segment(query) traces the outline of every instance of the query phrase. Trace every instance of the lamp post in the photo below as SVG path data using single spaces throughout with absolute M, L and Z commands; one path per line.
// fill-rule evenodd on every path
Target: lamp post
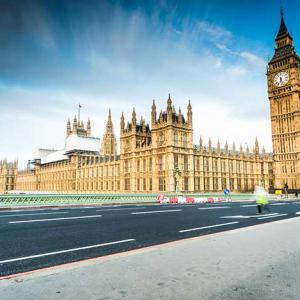
M 175 191 L 177 195 L 179 192 L 179 179 L 181 175 L 181 172 L 178 166 L 177 165 L 173 171 L 173 173 L 175 180 Z

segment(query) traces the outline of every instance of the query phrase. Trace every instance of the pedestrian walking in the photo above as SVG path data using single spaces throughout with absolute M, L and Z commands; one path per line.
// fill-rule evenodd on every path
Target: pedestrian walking
M 284 185 L 284 189 L 286 200 L 288 197 L 288 185 L 286 182 Z
M 255 191 L 254 193 L 256 201 L 257 207 L 257 213 L 260 214 L 264 211 L 266 211 L 269 213 L 270 213 L 270 209 L 268 197 L 267 193 L 264 189 L 263 187 L 257 186 L 256 188 L 255 186 Z

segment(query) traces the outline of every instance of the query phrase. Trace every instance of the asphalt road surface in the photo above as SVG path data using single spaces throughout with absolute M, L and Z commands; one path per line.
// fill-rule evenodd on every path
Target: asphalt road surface
M 0 278 L 5 276 L 34 270 L 76 261 L 92 258 L 182 239 L 250 226 L 300 216 L 300 202 L 295 201 L 282 203 L 278 202 L 270 204 L 271 213 L 266 212 L 257 216 L 255 203 L 249 202 L 210 204 L 138 205 L 49 209 L 24 210 L 4 211 L 0 212 Z

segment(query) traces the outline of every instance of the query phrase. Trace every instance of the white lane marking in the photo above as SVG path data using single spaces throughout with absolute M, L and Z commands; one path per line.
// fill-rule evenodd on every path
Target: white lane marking
M 0 211 L 0 215 L 1 213 L 14 212 L 22 212 L 33 211 L 37 211 L 50 210 L 48 209 L 22 209 L 24 210 L 20 209 L 15 209 L 17 210 L 12 210 L 6 211 L 8 210 L 4 211 Z
M 188 229 L 178 231 L 181 233 L 192 231 L 202 230 L 205 229 L 217 227 L 226 226 L 236 224 L 240 222 L 237 221 L 233 222 L 225 223 L 213 225 L 201 227 Z
M 242 205 L 239 207 L 254 207 L 258 205 L 255 204 L 250 204 L 246 205 Z
M 148 214 L 163 213 L 170 212 L 174 212 L 183 211 L 180 209 L 177 209 L 173 210 L 167 210 L 155 211 L 151 211 L 137 212 L 133 212 L 130 214 L 136 214 L 134 215 L 139 214 Z
M 276 204 L 271 204 L 269 205 L 276 206 L 287 205 L 291 203 L 274 203 Z
M 0 264 L 3 264 L 11 262 L 26 260 L 36 258 L 64 253 L 72 252 L 89 249 L 107 246 L 112 245 L 129 242 L 135 241 L 135 239 L 125 239 L 127 240 L 122 240 L 111 242 L 93 245 L 76 248 L 69 249 L 52 252 L 35 255 L 17 258 L 4 260 L 0 261 Z
M 223 218 L 227 219 L 234 218 L 256 218 L 264 216 L 269 216 L 278 215 L 278 213 L 269 213 L 271 214 L 267 214 L 259 215 L 261 214 L 253 215 L 247 215 L 249 216 L 243 215 L 239 215 L 227 216 L 223 216 L 219 218 Z
M 289 214 L 278 214 L 276 215 L 275 215 L 263 217 L 258 218 L 258 220 L 260 220 L 272 218 L 276 217 L 285 216 Z
M 42 219 L 27 220 L 19 221 L 13 221 L 7 222 L 11 224 L 23 223 L 40 222 L 54 221 L 65 220 L 78 219 L 93 218 L 97 218 L 103 216 L 101 215 L 93 215 L 89 216 L 85 216 L 73 217 L 60 218 Z
M 204 210 L 217 209 L 221 209 L 232 208 L 229 206 L 213 206 L 215 207 L 211 207 L 197 208 L 200 210 Z
M 300 212 L 296 212 L 296 215 L 300 215 Z
M 26 216 L 30 216 L 43 215 L 62 214 L 66 214 L 70 212 L 52 212 L 50 213 L 40 213 L 32 214 L 34 213 L 26 214 L 14 214 L 0 215 L 0 218 L 5 217 L 11 217 Z
M 111 211 L 126 210 L 131 210 L 142 209 L 146 207 L 134 207 L 132 208 L 122 208 L 108 209 L 100 209 L 95 211 Z

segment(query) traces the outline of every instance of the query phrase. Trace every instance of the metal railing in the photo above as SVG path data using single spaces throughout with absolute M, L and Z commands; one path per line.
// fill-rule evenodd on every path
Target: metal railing
M 113 204 L 144 203 L 155 203 L 156 201 L 157 194 L 7 194 L 3 195 L 0 195 L 0 207 L 36 206 L 49 206 L 72 205 L 81 205 L 85 204 L 89 205 Z M 197 194 L 184 194 L 184 196 L 189 197 L 203 198 L 212 197 L 219 197 L 224 198 L 223 193 L 199 193 Z M 242 200 L 251 199 L 253 195 L 251 194 L 231 194 L 231 200 Z M 174 197 L 178 195 L 174 194 L 165 194 L 166 197 Z

